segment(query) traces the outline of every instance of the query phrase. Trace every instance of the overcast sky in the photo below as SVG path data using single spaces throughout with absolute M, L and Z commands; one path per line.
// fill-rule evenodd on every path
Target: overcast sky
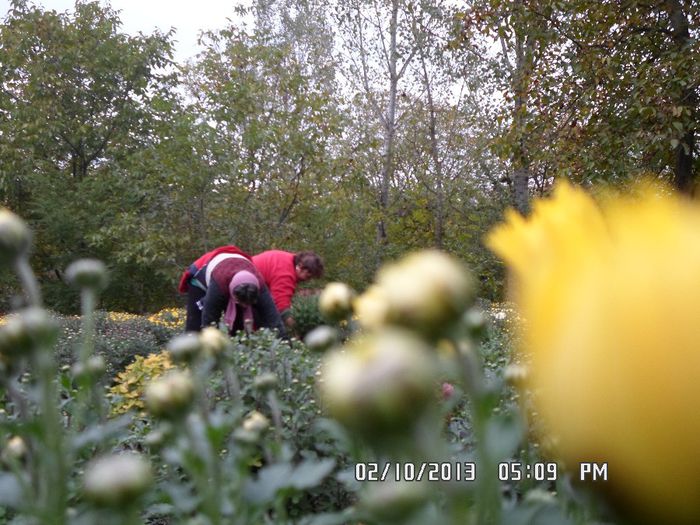
M 123 24 L 122 28 L 126 33 L 135 34 L 140 31 L 147 34 L 157 28 L 164 32 L 172 27 L 176 29 L 175 39 L 175 60 L 182 62 L 191 57 L 197 52 L 197 38 L 200 31 L 220 29 L 227 25 L 226 18 L 234 18 L 234 6 L 241 4 L 240 0 L 99 0 L 102 5 L 109 3 L 113 9 L 121 11 L 120 18 Z M 75 0 L 30 0 L 31 3 L 61 12 L 73 10 Z M 0 14 L 4 20 L 10 5 L 10 0 L 0 0 Z

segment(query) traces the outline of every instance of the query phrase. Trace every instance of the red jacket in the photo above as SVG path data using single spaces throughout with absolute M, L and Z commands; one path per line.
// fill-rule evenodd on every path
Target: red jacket
M 295 292 L 298 281 L 294 263 L 294 253 L 278 250 L 268 250 L 252 257 L 253 262 L 263 278 L 270 291 L 277 309 L 281 313 L 290 308 L 292 298 Z
M 212 258 L 221 253 L 232 253 L 241 255 L 252 261 L 250 255 L 249 255 L 233 245 L 226 245 L 228 246 L 223 246 L 206 253 L 199 258 L 186 269 L 181 276 L 178 288 L 180 293 L 187 293 L 189 285 L 189 281 L 194 274 L 201 268 L 209 262 Z

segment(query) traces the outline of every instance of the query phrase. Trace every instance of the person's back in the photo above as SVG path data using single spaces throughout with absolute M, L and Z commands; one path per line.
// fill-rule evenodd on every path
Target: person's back
M 293 326 L 294 321 L 290 314 L 291 302 L 298 283 L 314 278 L 320 278 L 323 274 L 323 263 L 321 259 L 316 253 L 307 251 L 303 252 L 293 253 L 280 250 L 268 250 L 252 257 L 254 263 L 269 289 L 278 310 L 289 327 Z
M 291 300 L 296 288 L 298 278 L 295 269 L 294 259 L 295 255 L 294 253 L 278 250 L 268 250 L 252 257 L 254 263 L 269 289 L 279 313 L 285 313 L 291 306 Z

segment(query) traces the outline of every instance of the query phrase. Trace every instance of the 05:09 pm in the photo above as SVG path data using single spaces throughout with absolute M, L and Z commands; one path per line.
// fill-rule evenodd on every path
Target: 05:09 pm
M 541 462 L 530 464 L 525 464 L 517 462 L 503 462 L 498 464 L 498 479 L 505 482 L 526 480 L 545 481 L 556 481 L 558 476 L 558 465 L 554 462 Z

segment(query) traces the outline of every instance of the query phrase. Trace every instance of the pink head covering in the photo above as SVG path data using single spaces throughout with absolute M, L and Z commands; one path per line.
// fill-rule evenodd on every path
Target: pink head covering
M 229 287 L 229 299 L 224 316 L 224 321 L 231 331 L 233 328 L 236 317 L 236 308 L 237 302 L 234 293 L 234 289 L 241 284 L 252 284 L 258 288 L 260 287 L 259 281 L 255 275 L 248 271 L 243 270 L 236 273 L 231 280 Z M 253 316 L 252 307 L 249 305 L 243 307 L 244 311 L 243 313 L 244 321 L 248 320 L 252 320 Z

